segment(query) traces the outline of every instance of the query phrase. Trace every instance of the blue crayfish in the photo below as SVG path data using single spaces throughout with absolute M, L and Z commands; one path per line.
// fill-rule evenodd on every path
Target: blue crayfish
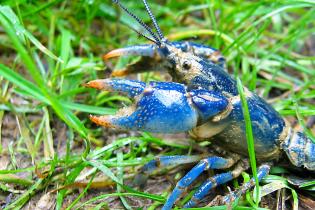
M 174 82 L 151 82 L 147 84 L 140 81 L 124 79 L 110 79 L 96 80 L 89 82 L 86 86 L 103 90 L 124 92 L 136 102 L 131 106 L 119 110 L 115 116 L 91 116 L 90 119 L 94 122 L 105 127 L 146 131 L 158 133 L 170 133 L 189 132 L 192 138 L 199 140 L 212 139 L 214 154 L 206 158 L 191 156 L 163 156 L 149 162 L 142 169 L 142 173 L 149 173 L 158 167 L 163 167 L 200 161 L 177 184 L 165 203 L 162 209 L 171 209 L 175 202 L 200 174 L 207 169 L 231 169 L 227 172 L 218 174 L 206 180 L 184 206 L 185 208 L 194 206 L 208 193 L 210 189 L 227 182 L 239 176 L 242 171 L 248 169 L 248 154 L 244 119 L 240 97 L 235 80 L 226 72 L 224 57 L 215 49 L 202 45 L 190 42 L 171 42 L 164 37 L 146 1 L 143 2 L 156 30 L 156 34 L 139 18 L 122 5 L 119 1 L 115 0 L 114 2 L 141 25 L 149 33 L 151 37 L 138 33 L 154 43 L 152 44 L 137 45 L 111 51 L 104 56 L 105 59 L 118 56 L 129 55 L 135 55 L 142 56 L 139 62 L 131 64 L 121 71 L 117 71 L 112 74 L 118 76 L 147 71 L 154 71 L 167 70 Z M 301 132 L 294 131 L 276 111 L 260 97 L 244 88 L 250 114 L 255 144 L 255 151 L 260 166 L 258 170 L 258 179 L 260 180 L 268 174 L 272 162 L 277 160 L 285 153 L 293 165 L 315 171 L 315 144 Z M 252 179 L 237 190 L 223 197 L 218 197 L 215 203 L 229 203 L 254 185 L 256 180 Z

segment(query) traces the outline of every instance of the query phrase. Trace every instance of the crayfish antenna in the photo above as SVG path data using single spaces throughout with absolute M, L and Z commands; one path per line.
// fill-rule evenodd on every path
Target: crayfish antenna
M 133 28 L 130 28 L 140 35 L 149 40 L 160 46 L 161 44 L 161 43 L 159 39 L 151 29 L 148 25 L 147 25 L 137 16 L 131 12 L 125 7 L 121 4 L 119 0 L 113 0 L 113 3 L 117 4 L 121 9 L 125 11 L 128 15 L 138 22 L 153 38 L 153 39 L 147 36 Z
M 160 39 L 161 40 L 165 40 L 165 38 L 158 24 L 157 23 L 156 19 L 152 12 L 151 11 L 151 10 L 146 0 L 143 0 L 143 2 L 145 6 L 147 12 L 150 17 L 150 18 L 152 21 L 157 32 Z

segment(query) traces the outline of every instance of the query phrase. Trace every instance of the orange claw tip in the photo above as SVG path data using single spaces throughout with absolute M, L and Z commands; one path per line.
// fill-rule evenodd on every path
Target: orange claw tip
M 112 124 L 111 123 L 108 117 L 104 116 L 97 116 L 91 115 L 90 114 L 89 119 L 96 124 L 109 128 L 114 128 L 116 127 Z
M 111 76 L 116 77 L 120 77 L 128 75 L 128 70 L 124 69 L 122 70 L 116 70 L 111 73 Z
M 83 85 L 86 87 L 98 89 L 100 90 L 108 88 L 106 84 L 103 80 L 95 80 L 91 81 Z
M 104 61 L 109 59 L 115 57 L 121 56 L 123 53 L 123 51 L 119 49 L 115 49 L 117 50 L 113 50 L 104 55 L 103 54 L 103 59 Z

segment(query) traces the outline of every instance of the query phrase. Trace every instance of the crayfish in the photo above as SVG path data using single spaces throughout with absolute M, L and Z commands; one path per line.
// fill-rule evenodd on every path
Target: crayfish
M 128 65 L 123 71 L 115 71 L 112 75 L 119 76 L 147 71 L 155 71 L 166 70 L 172 77 L 173 82 L 151 82 L 147 84 L 141 81 L 125 79 L 103 79 L 91 81 L 86 86 L 102 90 L 122 92 L 135 100 L 134 104 L 126 108 L 120 109 L 116 115 L 110 116 L 91 116 L 90 119 L 97 124 L 105 127 L 161 133 L 173 133 L 188 132 L 192 138 L 199 140 L 211 139 L 214 155 L 200 160 L 194 156 L 166 156 L 158 157 L 148 163 L 141 169 L 141 173 L 150 173 L 157 168 L 200 161 L 177 183 L 162 209 L 171 209 L 175 202 L 202 172 L 209 169 L 230 169 L 230 171 L 218 174 L 206 180 L 184 206 L 186 208 L 195 206 L 208 193 L 210 189 L 227 182 L 239 176 L 241 172 L 249 168 L 248 161 L 248 152 L 244 119 L 241 100 L 235 79 L 231 77 L 225 69 L 225 60 L 219 51 L 210 47 L 190 42 L 171 42 L 165 38 L 147 2 L 143 0 L 147 12 L 157 32 L 155 32 L 140 19 L 116 0 L 115 3 L 141 25 L 152 37 L 147 36 L 139 32 L 138 33 L 154 43 L 151 44 L 136 45 L 114 50 L 108 53 L 103 57 L 107 59 L 118 56 L 131 55 L 143 56 L 138 62 Z M 293 165 L 315 171 L 315 145 L 305 134 L 293 130 L 287 122 L 263 99 L 245 88 L 245 94 L 249 110 L 257 160 L 260 165 L 257 174 L 259 181 L 268 174 L 271 164 L 284 155 L 286 155 Z M 253 177 L 249 182 L 227 195 L 219 198 L 218 203 L 229 203 L 255 185 Z

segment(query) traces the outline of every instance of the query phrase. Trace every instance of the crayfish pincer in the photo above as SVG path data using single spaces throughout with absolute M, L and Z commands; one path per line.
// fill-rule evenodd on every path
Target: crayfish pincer
M 164 205 L 162 209 L 171 209 L 175 202 L 202 172 L 208 169 L 231 169 L 227 172 L 218 174 L 206 180 L 187 203 L 183 207 L 193 207 L 208 193 L 210 189 L 227 182 L 239 176 L 241 172 L 248 168 L 248 156 L 245 125 L 240 97 L 237 89 L 236 82 L 226 71 L 224 58 L 216 49 L 191 42 L 171 42 L 165 38 L 154 17 L 147 2 L 143 0 L 147 12 L 151 19 L 156 30 L 156 33 L 120 3 L 116 0 L 115 3 L 141 25 L 151 37 L 138 33 L 154 43 L 152 44 L 137 45 L 114 50 L 104 55 L 105 59 L 126 55 L 133 55 L 142 56 L 139 61 L 128 66 L 123 70 L 113 73 L 113 75 L 119 76 L 146 71 L 156 71 L 165 70 L 172 76 L 173 82 L 151 82 L 147 84 L 140 81 L 124 79 L 107 79 L 91 81 L 86 86 L 102 90 L 123 92 L 135 100 L 133 106 L 121 109 L 115 116 L 91 116 L 90 118 L 93 122 L 106 127 L 145 131 L 160 133 L 170 133 L 189 132 L 192 138 L 201 139 L 212 139 L 212 146 L 218 148 L 214 153 L 217 154 L 206 158 L 196 158 L 196 156 L 163 156 L 149 162 L 141 169 L 143 173 L 149 173 L 158 167 L 198 162 L 177 184 Z M 285 153 L 293 165 L 315 171 L 315 144 L 302 133 L 294 131 L 276 111 L 263 99 L 245 88 L 245 94 L 250 114 L 253 135 L 255 140 L 255 150 L 257 159 L 259 163 L 258 176 L 259 181 L 269 173 L 270 165 L 281 157 Z M 219 199 L 218 203 L 229 203 L 255 185 L 256 180 L 252 179 L 237 190 Z

